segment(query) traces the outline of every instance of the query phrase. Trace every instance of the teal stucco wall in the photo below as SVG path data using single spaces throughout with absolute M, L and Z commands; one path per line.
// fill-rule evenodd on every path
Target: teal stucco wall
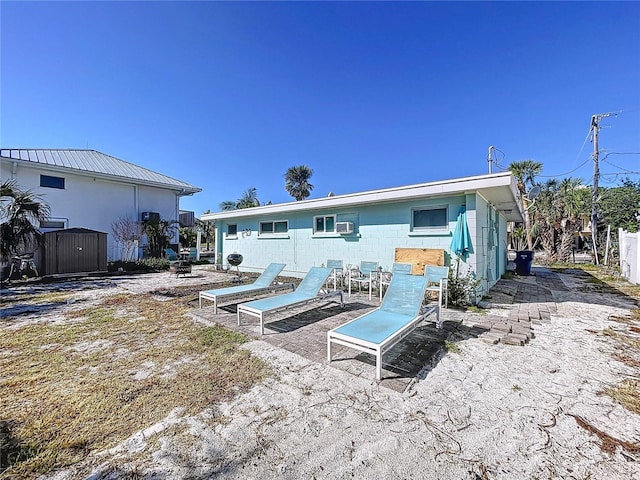
M 367 205 L 352 207 L 234 218 L 217 220 L 218 241 L 217 246 L 223 266 L 229 253 L 239 253 L 243 255 L 242 271 L 261 271 L 271 262 L 287 263 L 283 275 L 302 277 L 311 267 L 325 264 L 329 259 L 342 260 L 344 265 L 357 265 L 362 261 L 377 261 L 383 270 L 391 270 L 396 248 L 440 248 L 445 250 L 445 261 L 447 265 L 459 265 L 461 272 L 473 271 L 479 280 L 478 296 L 484 295 L 506 269 L 506 221 L 481 195 L 471 194 Z M 412 231 L 412 208 L 437 207 L 447 206 L 448 224 L 446 228 L 425 233 Z M 450 245 L 459 210 L 462 205 L 466 206 L 468 226 L 474 250 L 472 254 L 458 264 L 456 257 L 450 255 Z M 345 235 L 331 234 L 313 234 L 314 217 L 319 215 L 335 215 L 338 222 L 348 221 L 354 223 L 354 233 Z M 288 230 L 287 234 L 269 235 L 259 235 L 259 225 L 261 221 L 288 221 Z M 228 224 L 237 224 L 237 236 L 226 235 Z
M 459 208 L 466 200 L 465 195 L 453 197 L 424 199 L 417 201 L 389 203 L 329 210 L 221 220 L 217 222 L 221 239 L 219 248 L 223 261 L 229 253 L 241 253 L 244 258 L 241 270 L 261 270 L 272 262 L 286 262 L 285 273 L 303 275 L 311 266 L 318 266 L 330 259 L 343 260 L 344 265 L 355 265 L 363 261 L 378 261 L 382 269 L 391 269 L 396 248 L 441 248 L 448 252 Z M 427 233 L 411 233 L 412 208 L 448 206 L 448 228 Z M 346 235 L 313 235 L 313 218 L 318 215 L 336 215 L 337 222 L 349 221 L 354 223 L 354 233 Z M 258 236 L 259 221 L 281 221 L 288 220 L 288 233 L 284 235 Z M 234 238 L 225 235 L 229 223 L 236 224 L 238 233 Z

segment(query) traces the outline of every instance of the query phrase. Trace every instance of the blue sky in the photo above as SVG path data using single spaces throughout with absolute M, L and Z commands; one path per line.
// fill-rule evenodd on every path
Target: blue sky
M 592 114 L 619 112 L 602 122 L 600 134 L 602 185 L 611 185 L 627 170 L 635 181 L 639 179 L 640 155 L 605 154 L 640 152 L 640 2 L 248 2 L 0 2 L 1 41 L 0 141 L 2 147 L 91 148 L 199 186 L 204 192 L 183 199 L 180 207 L 200 214 L 208 208 L 216 212 L 221 201 L 238 199 L 247 188 L 256 187 L 260 201 L 278 203 L 294 200 L 285 192 L 283 175 L 289 167 L 304 164 L 314 169 L 311 198 L 488 173 L 487 148 L 493 144 L 500 151 L 494 173 L 514 161 L 530 159 L 544 163 L 542 176 L 575 176 L 590 184 L 593 171 L 592 146 L 587 137 Z

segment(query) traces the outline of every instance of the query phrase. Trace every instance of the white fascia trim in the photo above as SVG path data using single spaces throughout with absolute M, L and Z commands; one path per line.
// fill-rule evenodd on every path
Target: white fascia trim
M 462 194 L 466 192 L 495 187 L 509 187 L 515 188 L 515 181 L 510 172 L 501 172 L 501 173 L 456 179 L 363 192 L 287 203 L 205 214 L 200 216 L 201 221 L 208 221 L 222 219 L 272 215 L 302 211 L 345 207 L 365 204 L 390 202 L 407 200 L 429 196 L 440 196 L 454 194 Z
M 72 174 L 85 177 L 97 178 L 117 183 L 121 183 L 133 185 L 142 185 L 155 187 L 176 192 L 180 196 L 185 196 L 194 194 L 202 191 L 202 189 L 189 189 L 180 185 L 173 185 L 132 178 L 113 175 L 61 166 L 57 166 L 30 162 L 22 160 L 9 159 L 3 156 L 2 161 L 12 161 L 17 166 L 50 172 Z

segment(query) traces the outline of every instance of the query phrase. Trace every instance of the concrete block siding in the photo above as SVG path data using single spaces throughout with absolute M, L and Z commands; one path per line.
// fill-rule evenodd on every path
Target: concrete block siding
M 383 269 L 391 269 L 396 248 L 441 248 L 448 251 L 460 206 L 468 200 L 464 195 L 446 198 L 422 199 L 415 201 L 363 206 L 356 210 L 291 213 L 290 215 L 261 216 L 221 221 L 218 226 L 223 234 L 222 251 L 223 260 L 229 253 L 241 253 L 244 258 L 241 270 L 261 269 L 272 262 L 286 262 L 285 274 L 303 274 L 312 266 L 318 266 L 330 259 L 342 259 L 345 264 L 357 265 L 363 260 L 378 261 Z M 447 229 L 429 234 L 419 234 L 411 233 L 412 208 L 444 205 L 448 207 L 449 224 Z M 337 221 L 353 221 L 355 228 L 354 234 L 326 236 L 313 234 L 313 217 L 323 215 L 337 215 Z M 278 238 L 267 238 L 258 235 L 259 221 L 288 221 L 289 233 Z M 229 222 L 237 225 L 238 234 L 236 238 L 224 237 Z M 475 216 L 472 211 L 468 216 L 470 232 L 475 235 Z
M 201 220 L 217 222 L 216 251 L 223 264 L 228 253 L 240 253 L 245 258 L 241 268 L 250 271 L 261 270 L 272 262 L 286 262 L 285 274 L 301 277 L 313 266 L 323 265 L 329 259 L 340 259 L 347 265 L 357 265 L 362 261 L 377 261 L 384 270 L 391 269 L 397 248 L 436 248 L 445 250 L 446 264 L 457 264 L 457 260 L 450 255 L 450 245 L 460 207 L 466 205 L 468 227 L 474 251 L 463 260 L 461 272 L 473 271 L 480 280 L 481 287 L 477 293 L 484 294 L 497 280 L 505 270 L 507 258 L 506 221 L 522 221 L 522 209 L 515 180 L 509 172 L 500 173 L 342 195 L 203 215 Z M 446 225 L 428 230 L 413 230 L 414 209 L 447 207 Z M 315 216 L 335 216 L 335 222 L 354 222 L 354 234 L 314 234 Z M 288 221 L 288 232 L 280 234 L 258 235 L 260 222 Z M 226 236 L 229 224 L 237 225 L 238 235 Z

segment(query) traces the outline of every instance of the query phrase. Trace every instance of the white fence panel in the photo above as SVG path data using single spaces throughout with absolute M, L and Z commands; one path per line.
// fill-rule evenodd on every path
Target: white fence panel
M 620 228 L 619 233 L 620 259 L 620 265 L 621 275 L 629 281 L 635 284 L 640 284 L 640 257 L 638 254 L 638 250 L 640 242 L 640 232 L 634 233 L 627 232 Z

